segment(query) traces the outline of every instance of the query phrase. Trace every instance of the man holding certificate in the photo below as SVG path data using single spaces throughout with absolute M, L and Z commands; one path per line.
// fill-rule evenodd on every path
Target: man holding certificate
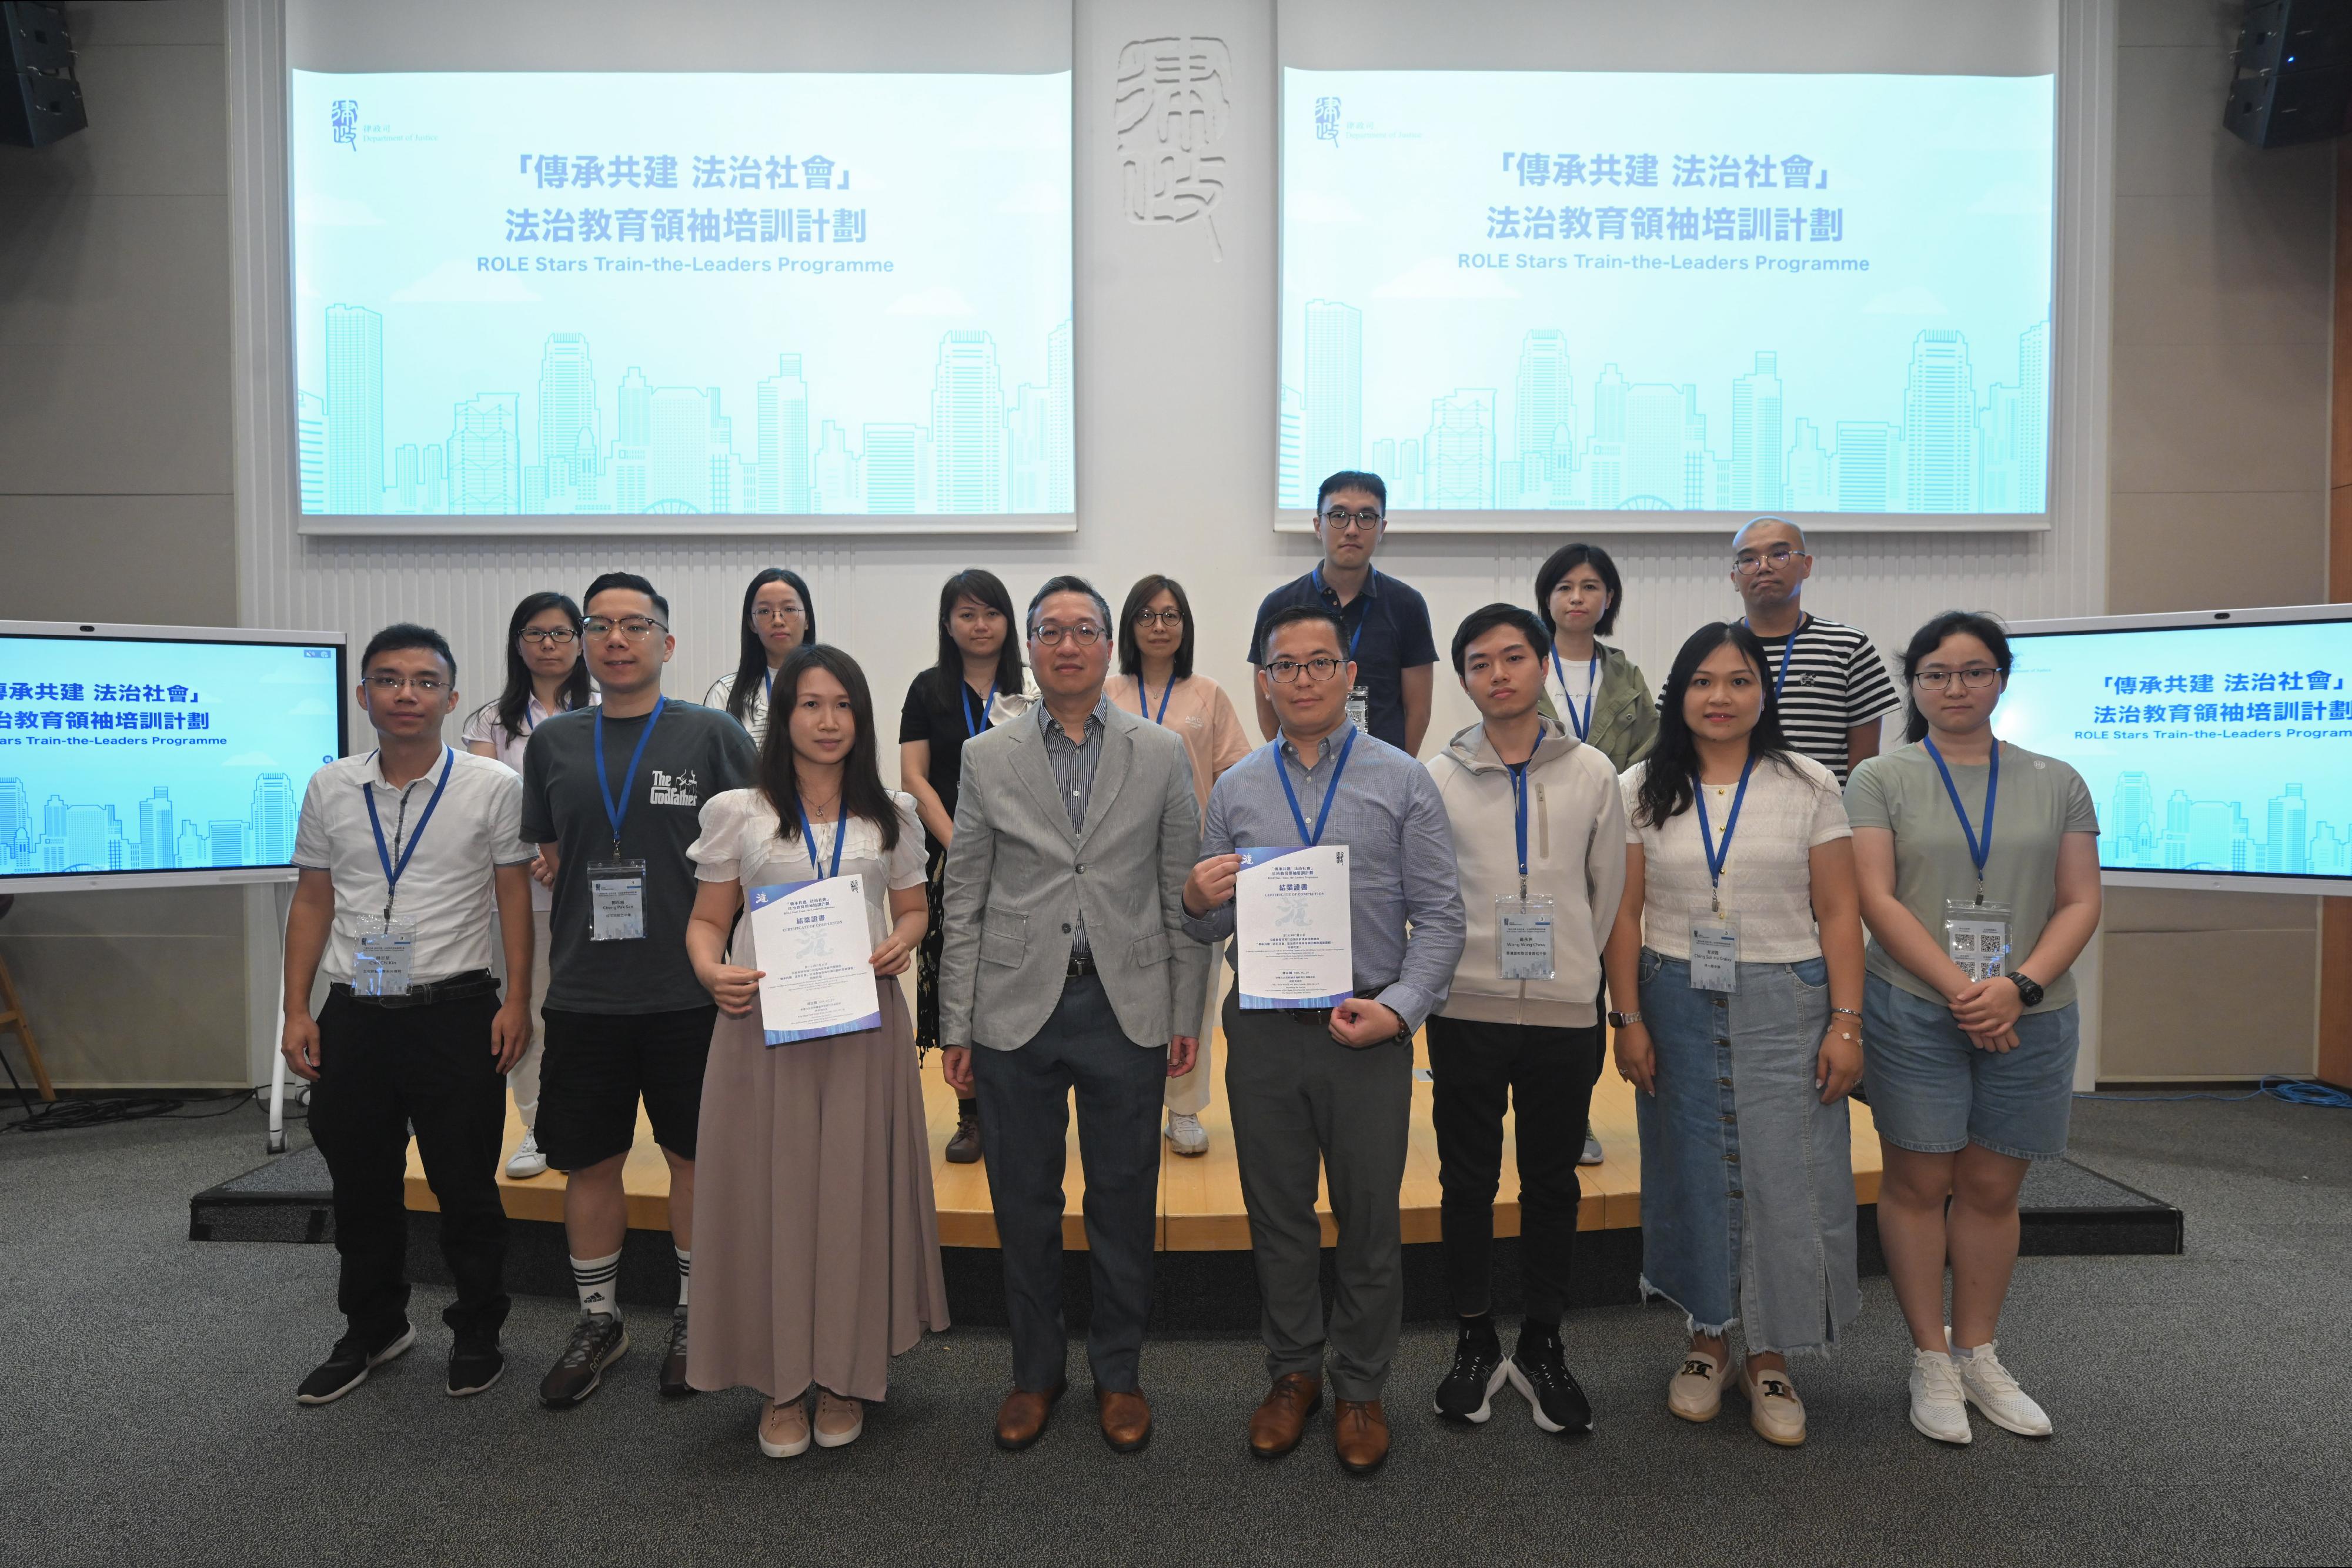
M 1070 1099 L 1076 1092 L 1093 1295 L 1087 1345 L 1104 1439 L 1121 1453 L 1149 1442 L 1152 1416 L 1137 1383 L 1140 1344 L 1150 1304 L 1164 1081 L 1192 1067 L 1209 955 L 1183 936 L 1182 886 L 1198 852 L 1199 821 L 1188 754 L 1177 734 L 1109 703 L 1103 694 L 1115 637 L 1108 604 L 1083 579 L 1054 577 L 1029 604 L 1026 627 L 1041 705 L 966 742 L 945 879 L 940 992 L 943 1071 L 961 1093 L 977 1092 L 987 1134 L 986 1166 L 1001 1247 L 1015 1384 L 998 1413 L 996 1442 L 1010 1450 L 1036 1441 L 1066 1385 L 1066 1336 L 1061 1308 L 1064 1181 Z
M 1444 999 L 1465 938 L 1450 824 L 1433 779 L 1412 758 L 1350 724 L 1346 704 L 1355 678 L 1339 617 L 1319 605 L 1278 610 L 1265 621 L 1257 679 L 1280 722 L 1279 737 L 1223 774 L 1212 791 L 1198 862 L 1184 887 L 1185 931 L 1204 943 L 1232 937 L 1238 984 L 1225 1003 L 1226 1082 L 1262 1301 L 1262 1329 L 1272 1386 L 1250 1424 L 1252 1450 L 1271 1458 L 1294 1448 L 1321 1399 L 1327 1338 L 1319 1282 L 1318 1166 L 1327 1176 L 1339 1239 L 1337 1293 L 1328 1324 L 1336 1453 L 1357 1474 L 1377 1469 L 1390 1448 L 1381 1395 L 1400 1333 L 1402 1296 L 1399 1193 L 1406 1155 L 1414 1031 Z

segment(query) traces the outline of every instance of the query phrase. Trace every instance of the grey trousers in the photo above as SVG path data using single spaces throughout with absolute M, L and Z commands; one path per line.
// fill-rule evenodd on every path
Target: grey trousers
M 1228 1043 L 1225 1080 L 1262 1305 L 1262 1335 L 1270 1379 L 1295 1373 L 1323 1376 L 1327 1336 L 1319 1279 L 1321 1239 L 1316 1207 L 1319 1164 L 1326 1177 L 1338 1233 L 1337 1289 L 1328 1321 L 1329 1377 L 1335 1397 L 1354 1401 L 1378 1399 L 1398 1343 L 1402 1305 L 1400 1191 L 1406 1157 L 1412 1061 L 1410 1044 L 1389 1043 L 1359 1050 L 1341 1045 L 1321 1025 L 1303 1026 L 1284 1014 L 1240 1009 L 1237 996 L 1228 996 L 1222 1013 Z
M 1036 1035 L 1014 1051 L 973 1047 L 972 1067 L 985 1139 L 984 1158 L 1000 1244 L 1017 1388 L 1040 1393 L 1059 1386 L 1066 1375 L 1067 1333 L 1062 1309 L 1064 1183 L 1072 1092 L 1075 1088 L 1093 1298 L 1087 1341 L 1088 1360 L 1098 1390 L 1134 1392 L 1152 1291 L 1160 1153 L 1160 1112 L 1165 1092 L 1168 1051 L 1139 1045 L 1125 1037 L 1098 977 L 1070 977 L 1055 1011 Z

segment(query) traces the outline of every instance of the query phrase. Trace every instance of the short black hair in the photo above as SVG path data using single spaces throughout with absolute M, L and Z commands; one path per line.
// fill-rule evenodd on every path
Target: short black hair
M 447 641 L 436 630 L 414 622 L 396 622 L 383 628 L 373 636 L 365 647 L 361 663 L 361 672 L 363 677 L 373 659 L 381 653 L 411 649 L 425 649 L 436 654 L 446 666 L 453 685 L 457 677 L 457 664 Z
M 1364 490 L 1372 493 L 1384 512 L 1387 502 L 1387 487 L 1381 476 L 1371 472 L 1343 470 L 1332 474 L 1322 481 L 1318 492 L 1317 511 L 1320 512 L 1326 500 L 1336 491 L 1352 488 Z
M 1598 545 L 1574 541 L 1555 550 L 1539 568 L 1535 583 L 1536 613 L 1548 628 L 1552 624 L 1549 601 L 1561 580 L 1577 566 L 1588 564 L 1601 579 L 1610 597 L 1609 606 L 1594 625 L 1595 635 L 1609 635 L 1613 630 L 1622 601 L 1622 579 L 1608 552 Z
M 610 590 L 625 590 L 642 593 L 652 602 L 659 617 L 666 622 L 669 615 L 668 602 L 645 577 L 625 571 L 611 571 L 600 575 L 592 581 L 582 600 L 583 608 L 589 606 L 599 593 Z
M 1466 651 L 1472 643 L 1498 627 L 1508 626 L 1520 632 L 1539 661 L 1550 656 L 1552 643 L 1540 620 L 1521 607 L 1496 601 L 1472 612 L 1460 625 L 1452 641 L 1451 653 L 1453 666 L 1458 679 L 1466 675 Z
M 1024 623 L 1024 635 L 1034 636 L 1040 606 L 1046 598 L 1062 593 L 1082 593 L 1090 598 L 1098 608 L 1106 632 L 1115 632 L 1107 601 L 1086 579 L 1071 574 L 1061 574 L 1049 579 L 1037 591 L 1029 602 Z
M 1266 616 L 1259 629 L 1257 663 L 1262 665 L 1269 656 L 1272 639 L 1278 631 L 1291 625 L 1309 622 L 1328 625 L 1343 657 L 1347 655 L 1348 641 L 1344 622 L 1339 614 L 1321 603 L 1287 605 Z

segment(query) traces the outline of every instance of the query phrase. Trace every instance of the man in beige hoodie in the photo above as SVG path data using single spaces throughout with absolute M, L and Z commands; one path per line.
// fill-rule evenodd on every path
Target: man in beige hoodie
M 1482 716 L 1429 762 L 1454 834 L 1468 936 L 1447 1000 L 1426 1025 L 1442 1181 L 1442 1228 L 1450 1295 L 1460 1322 L 1455 1360 L 1434 1397 L 1438 1416 L 1471 1425 L 1489 1418 L 1492 1395 L 1507 1379 L 1529 1402 L 1536 1425 L 1548 1432 L 1589 1430 L 1591 1406 L 1565 1364 L 1559 1333 L 1576 1235 L 1580 1188 L 1576 1170 L 1605 1040 L 1595 1001 L 1601 988 L 1601 950 L 1617 913 L 1626 871 L 1625 817 L 1614 770 L 1604 756 L 1538 711 L 1550 645 L 1545 627 L 1526 610 L 1497 602 L 1470 614 L 1452 640 L 1453 667 Z M 1507 1100 L 1516 1113 L 1525 1308 L 1517 1352 L 1506 1359 L 1491 1316 L 1493 1224 Z

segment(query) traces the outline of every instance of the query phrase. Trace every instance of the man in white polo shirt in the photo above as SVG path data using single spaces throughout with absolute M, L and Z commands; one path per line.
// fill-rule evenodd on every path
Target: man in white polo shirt
M 437 632 L 405 622 L 380 631 L 365 649 L 356 700 L 376 731 L 376 749 L 323 766 L 309 780 L 293 855 L 300 875 L 286 930 L 284 1057 L 296 1075 L 314 1082 L 308 1124 L 333 1177 L 340 1307 L 349 1328 L 297 1392 L 303 1405 L 332 1403 L 415 1343 L 406 1314 L 404 1168 L 411 1127 L 440 1211 L 441 1243 L 457 1293 L 442 1316 L 455 1336 L 446 1386 L 452 1396 L 477 1393 L 495 1383 L 504 1365 L 498 1337 L 510 1302 L 501 1285 L 507 1228 L 496 1180 L 505 1118 L 504 1074 L 527 1045 L 533 946 L 529 867 L 538 850 L 521 837 L 521 779 L 504 765 L 445 745 L 440 727 L 457 702 L 455 659 Z M 509 983 L 503 1004 L 491 971 L 495 941 L 502 944 Z M 309 1010 L 314 981 L 323 967 L 331 992 L 316 1019 Z
M 1864 632 L 1804 612 L 1800 597 L 1814 564 L 1801 530 L 1786 519 L 1760 516 L 1735 535 L 1731 579 L 1746 607 L 1743 620 L 1763 644 L 1784 731 L 1792 748 L 1823 764 L 1843 785 L 1852 768 L 1879 752 L 1881 719 L 1901 705 L 1882 657 Z

